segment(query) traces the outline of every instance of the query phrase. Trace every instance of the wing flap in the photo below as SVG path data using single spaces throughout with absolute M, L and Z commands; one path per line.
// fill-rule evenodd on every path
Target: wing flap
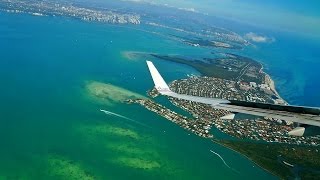
M 227 110 L 232 112 L 236 112 L 245 114 L 249 114 L 264 117 L 268 117 L 278 119 L 295 122 L 303 124 L 307 124 L 320 127 L 320 116 L 314 115 L 307 115 L 298 113 L 283 111 L 267 109 L 248 107 L 239 106 L 227 104 L 218 104 L 212 106 L 217 109 Z

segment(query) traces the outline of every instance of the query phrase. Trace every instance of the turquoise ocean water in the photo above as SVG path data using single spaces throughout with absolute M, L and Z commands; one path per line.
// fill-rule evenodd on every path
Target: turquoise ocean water
M 144 59 L 130 60 L 123 56 L 123 51 L 135 51 L 165 53 L 173 54 L 186 52 L 193 53 L 193 49 L 155 35 L 125 27 L 83 22 L 61 17 L 39 17 L 22 14 L 9 14 L 0 12 L 0 80 L 1 84 L 0 93 L 0 179 L 62 179 L 68 177 L 80 178 L 85 176 L 100 179 L 225 179 L 271 179 L 275 178 L 242 156 L 209 141 L 196 136 L 190 135 L 179 127 L 139 106 L 119 103 L 113 106 L 109 106 L 98 103 L 89 98 L 85 86 L 87 81 L 96 81 L 113 84 L 141 94 L 152 87 L 152 82 L 147 70 Z M 191 73 L 198 74 L 194 70 L 185 66 L 153 60 L 167 79 L 171 80 L 184 77 Z M 131 118 L 152 128 L 147 128 L 120 118 L 103 114 L 98 109 L 105 109 Z M 226 167 L 220 158 L 209 152 L 210 148 L 220 154 L 231 168 Z

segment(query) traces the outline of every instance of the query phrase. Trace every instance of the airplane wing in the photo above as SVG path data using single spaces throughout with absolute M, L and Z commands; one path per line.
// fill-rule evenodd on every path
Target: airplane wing
M 169 96 L 181 99 L 197 102 L 201 103 L 208 104 L 212 105 L 222 103 L 227 103 L 231 101 L 221 99 L 213 98 L 209 98 L 194 96 L 179 94 L 176 93 L 170 90 L 169 86 L 166 83 L 156 68 L 151 61 L 147 61 L 147 64 L 153 80 L 155 85 L 155 87 L 160 94 Z
M 248 114 L 259 116 L 272 118 L 284 120 L 304 124 L 320 127 L 320 109 L 311 107 L 295 106 L 279 105 L 259 103 L 241 101 L 231 100 L 227 100 L 215 98 L 209 98 L 193 96 L 175 93 L 176 92 L 171 91 L 169 87 L 164 80 L 156 68 L 151 61 L 147 61 L 147 64 L 156 88 L 160 94 L 176 98 L 207 104 L 211 105 L 213 108 L 231 111 L 232 112 Z M 288 133 L 291 135 L 301 136 L 305 133 L 305 128 L 299 127 Z

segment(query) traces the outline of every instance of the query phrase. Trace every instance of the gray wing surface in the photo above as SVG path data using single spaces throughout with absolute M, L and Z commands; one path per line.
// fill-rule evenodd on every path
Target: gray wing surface
M 160 94 L 172 97 L 201 103 L 208 104 L 217 109 L 227 110 L 233 112 L 248 114 L 265 117 L 273 118 L 305 124 L 316 126 L 320 126 L 320 109 L 318 108 L 298 106 L 289 106 L 269 104 L 239 101 L 219 99 L 217 98 L 209 98 L 193 96 L 175 93 L 176 92 L 171 91 L 169 87 L 164 80 L 156 68 L 151 61 L 147 61 L 147 64 L 156 88 Z
M 147 64 L 153 80 L 155 87 L 160 94 L 168 96 L 186 100 L 212 105 L 222 103 L 227 103 L 231 101 L 215 98 L 209 98 L 194 96 L 187 95 L 175 93 L 176 92 L 171 91 L 169 87 L 164 80 L 156 68 L 151 61 L 147 61 Z

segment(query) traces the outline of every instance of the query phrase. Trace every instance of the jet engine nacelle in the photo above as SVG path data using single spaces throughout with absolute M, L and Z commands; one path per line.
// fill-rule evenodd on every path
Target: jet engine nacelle
M 320 135 L 320 127 L 314 126 L 304 125 L 300 125 L 302 126 L 297 127 L 289 132 L 288 134 L 292 136 L 313 136 Z

